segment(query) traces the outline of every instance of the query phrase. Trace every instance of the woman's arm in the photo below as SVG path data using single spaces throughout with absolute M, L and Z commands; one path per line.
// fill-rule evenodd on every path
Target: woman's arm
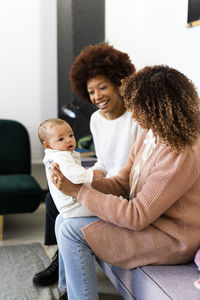
M 129 176 L 130 166 L 132 165 L 131 161 L 130 161 L 125 168 L 120 171 L 119 175 L 111 178 L 104 178 L 100 180 L 93 181 L 92 184 L 93 188 L 102 192 L 106 194 L 109 193 L 120 196 L 128 197 L 129 193 Z M 64 193 L 68 195 L 76 198 L 82 186 L 82 184 L 75 184 L 68 180 L 63 174 L 60 169 L 58 164 L 54 162 L 52 162 L 50 172 L 51 176 L 51 180 L 54 184 L 60 190 Z
M 104 193 L 92 189 L 88 189 L 83 186 L 78 193 L 77 201 L 88 208 L 95 215 L 104 220 L 119 226 L 135 230 L 141 230 L 145 228 L 150 224 L 156 220 L 176 203 L 176 207 L 173 212 L 181 209 L 181 202 L 177 201 L 185 197 L 185 194 L 189 191 L 200 176 L 200 161 L 198 157 L 198 153 L 195 154 L 191 151 L 186 151 L 180 154 L 170 154 L 166 148 L 162 153 L 160 153 L 155 165 L 150 171 L 150 175 L 144 180 L 144 184 L 140 189 L 135 198 L 131 200 L 123 199 L 110 194 L 105 195 Z M 196 188 L 196 193 L 199 192 L 199 188 Z
M 131 153 L 129 156 L 128 161 L 125 167 L 119 172 L 118 176 L 115 176 L 111 178 L 104 178 L 100 180 L 96 181 L 93 181 L 92 184 L 93 188 L 102 192 L 106 194 L 111 194 L 119 196 L 122 196 L 126 198 L 129 196 L 129 179 L 130 171 L 132 167 L 135 157 L 135 152 L 136 154 L 139 150 L 143 142 L 144 137 L 139 139 L 139 142 L 135 144 L 131 151 Z M 62 192 L 71 196 L 73 195 L 77 196 L 76 191 L 77 193 L 77 188 L 74 187 L 77 185 L 74 185 L 65 178 L 60 170 L 59 166 L 53 162 L 51 165 L 51 179 L 58 189 L 60 189 Z M 55 178 L 57 178 L 57 182 L 55 183 L 54 177 Z M 80 187 L 79 185 L 79 189 L 80 191 Z

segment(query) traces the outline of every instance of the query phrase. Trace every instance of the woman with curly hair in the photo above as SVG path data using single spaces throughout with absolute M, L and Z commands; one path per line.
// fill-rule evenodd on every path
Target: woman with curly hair
M 132 145 L 140 133 L 140 127 L 131 116 L 130 112 L 126 111 L 123 100 L 119 92 L 119 88 L 121 84 L 121 80 L 135 72 L 135 67 L 130 61 L 129 56 L 125 53 L 118 50 L 113 47 L 103 43 L 96 45 L 90 45 L 79 54 L 74 61 L 70 73 L 71 86 L 77 97 L 93 104 L 99 109 L 91 115 L 90 127 L 94 142 L 97 159 L 97 162 L 93 168 L 103 170 L 107 178 L 117 174 L 121 168 L 125 165 Z
M 130 60 L 129 56 L 125 53 L 118 50 L 113 47 L 103 43 L 96 45 L 90 45 L 82 51 L 75 59 L 70 72 L 71 86 L 78 98 L 91 103 L 99 109 L 91 115 L 90 126 L 95 146 L 95 150 L 97 158 L 97 162 L 93 168 L 103 171 L 106 177 L 115 176 L 125 164 L 128 158 L 131 147 L 140 133 L 141 129 L 137 122 L 131 117 L 131 113 L 126 111 L 123 100 L 119 92 L 119 88 L 121 84 L 121 80 L 135 72 L 135 67 Z M 45 244 L 48 245 L 56 244 L 56 239 L 54 233 L 54 224 L 58 213 L 51 196 L 48 192 L 46 199 L 46 227 Z M 33 279 L 34 284 L 45 286 L 56 282 L 58 278 L 58 256 L 57 254 L 48 268 L 36 274 Z M 62 277 L 62 266 L 60 267 L 61 273 L 60 277 Z
M 98 294 L 94 264 L 94 255 L 106 262 L 127 269 L 145 265 L 176 264 L 186 263 L 192 261 L 200 243 L 200 226 L 199 222 L 200 208 L 200 158 L 199 154 L 200 144 L 200 112 L 198 95 L 192 82 L 184 75 L 178 71 L 167 66 L 146 67 L 123 81 L 121 91 L 126 107 L 131 111 L 132 115 L 144 129 L 132 149 L 126 166 L 114 177 L 93 181 L 91 188 L 81 185 L 74 185 L 61 174 L 59 167 L 54 164 L 52 171 L 52 178 L 57 175 L 58 179 L 56 186 L 66 194 L 77 197 L 77 201 L 89 209 L 96 217 L 92 219 L 82 218 L 66 220 L 59 225 L 60 217 L 57 218 L 56 229 L 59 248 L 63 258 L 67 285 L 68 299 L 98 299 Z

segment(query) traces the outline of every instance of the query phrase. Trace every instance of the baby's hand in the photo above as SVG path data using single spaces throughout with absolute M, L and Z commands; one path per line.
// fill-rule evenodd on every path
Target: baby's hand
M 93 182 L 95 180 L 99 180 L 103 178 L 104 176 L 104 172 L 100 170 L 94 170 L 93 173 Z

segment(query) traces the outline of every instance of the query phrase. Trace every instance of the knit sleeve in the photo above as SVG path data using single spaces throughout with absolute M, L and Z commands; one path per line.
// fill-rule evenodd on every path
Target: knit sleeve
M 132 200 L 122 199 L 115 195 L 119 195 L 119 186 L 122 185 L 121 188 L 126 186 L 125 182 L 127 179 L 122 172 L 121 175 L 124 179 L 118 177 L 113 179 L 106 179 L 106 186 L 110 188 L 111 192 L 109 194 L 109 189 L 101 188 L 99 192 L 93 188 L 89 189 L 82 187 L 78 195 L 78 201 L 89 209 L 94 214 L 104 220 L 125 228 L 136 230 L 141 230 L 143 229 L 156 220 L 170 208 L 174 203 L 178 201 L 190 190 L 197 179 L 200 175 L 200 165 L 197 151 L 195 154 L 192 150 L 187 150 L 179 154 L 171 154 L 166 147 L 158 155 L 155 163 L 151 169 L 147 178 L 140 190 Z M 112 193 L 115 189 L 117 192 Z

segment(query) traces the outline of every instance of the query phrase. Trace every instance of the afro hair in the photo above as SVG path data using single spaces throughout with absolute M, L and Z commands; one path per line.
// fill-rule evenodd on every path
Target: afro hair
M 127 54 L 118 50 L 113 47 L 101 42 L 100 44 L 96 45 L 90 45 L 86 48 L 82 50 L 78 56 L 75 59 L 71 68 L 70 73 L 71 87 L 77 97 L 90 103 L 89 95 L 87 91 L 87 81 L 92 78 L 98 75 L 103 75 L 113 82 L 117 86 L 121 86 L 121 80 L 135 72 L 135 67 Z

